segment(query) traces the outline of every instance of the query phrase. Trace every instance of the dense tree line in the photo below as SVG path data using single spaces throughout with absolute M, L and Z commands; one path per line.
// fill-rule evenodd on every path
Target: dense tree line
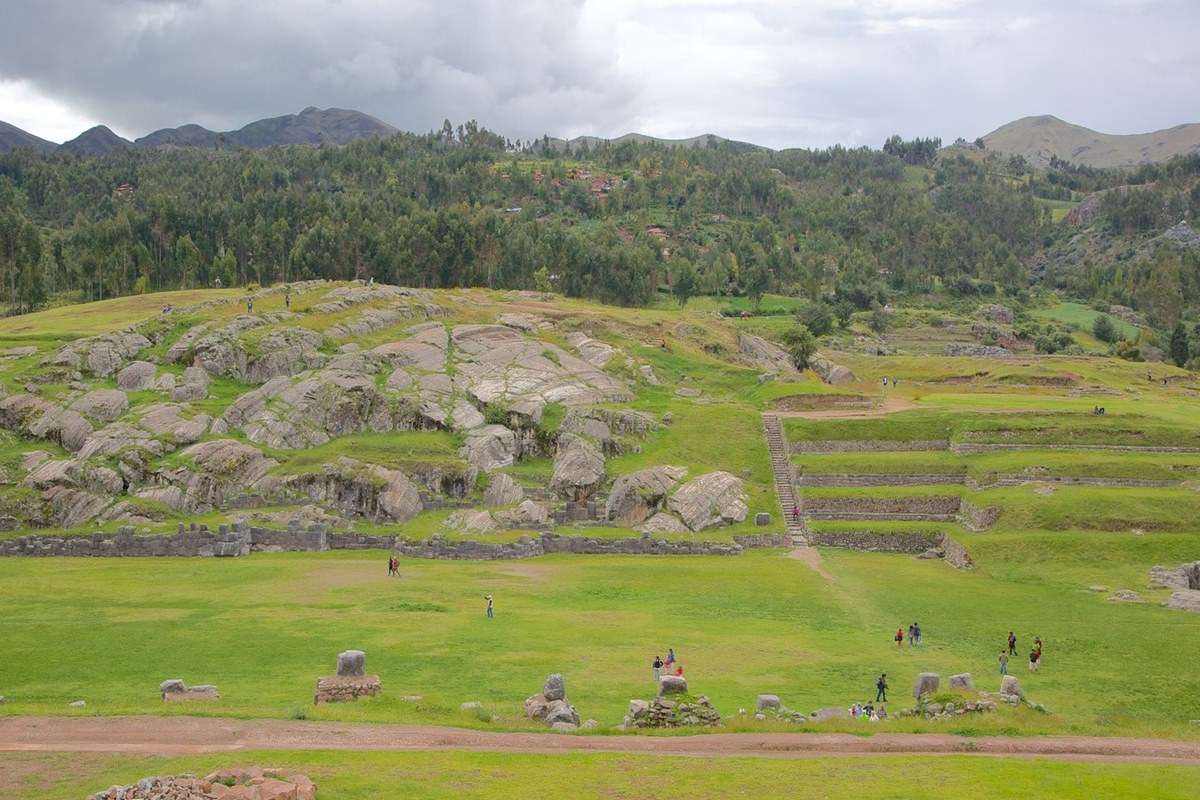
M 683 279 L 682 301 L 692 294 L 744 294 L 756 299 L 767 291 L 869 304 L 891 292 L 974 291 L 982 286 L 1022 288 L 1049 221 L 1029 187 L 963 157 L 940 156 L 931 171 L 910 166 L 931 160 L 938 140 L 890 141 L 884 150 L 841 148 L 771 152 L 726 146 L 680 149 L 629 141 L 548 157 L 472 124 L 424 135 L 405 134 L 338 147 L 288 147 L 254 151 L 130 150 L 99 159 L 15 152 L 0 156 L 0 303 L 26 310 L 57 294 L 85 300 L 166 288 L 260 283 L 309 278 L 366 278 L 417 286 L 551 287 L 570 295 L 638 306 Z

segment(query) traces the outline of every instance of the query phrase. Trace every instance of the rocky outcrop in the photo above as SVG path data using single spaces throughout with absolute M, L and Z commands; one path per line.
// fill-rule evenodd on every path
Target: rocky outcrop
M 578 435 L 568 434 L 559 437 L 550 488 L 559 495 L 570 500 L 581 501 L 588 499 L 593 495 L 604 477 L 604 457 L 600 450 L 588 440 Z
M 210 380 L 208 372 L 198 367 L 189 367 L 184 371 L 182 382 L 173 385 L 170 390 L 170 399 L 175 402 L 190 402 L 207 398 Z
M 1150 573 L 1150 587 L 1155 588 L 1170 588 L 1200 590 L 1200 561 L 1186 563 L 1174 568 L 1159 566 L 1152 567 Z
M 123 331 L 82 339 L 60 348 L 47 362 L 49 366 L 81 371 L 102 378 L 115 374 L 129 361 L 142 351 L 150 346 L 151 342 L 142 334 L 131 331 Z
M 686 533 L 690 530 L 678 517 L 666 512 L 659 512 L 651 517 L 637 529 L 644 534 L 663 533 Z
M 549 524 L 550 516 L 546 506 L 527 499 L 512 508 L 495 512 L 494 517 L 501 526 L 510 529 L 532 529 L 545 527 Z
M 128 397 L 125 392 L 118 389 L 96 389 L 88 392 L 71 403 L 70 410 L 77 412 L 99 423 L 106 423 L 114 421 L 122 415 L 129 407 Z
M 648 703 L 642 700 L 630 700 L 629 712 L 624 719 L 623 728 L 669 728 L 699 726 L 718 726 L 721 722 L 720 715 L 706 696 L 702 695 L 693 701 L 671 699 L 660 696 Z
M 670 493 L 687 472 L 685 467 L 662 465 L 619 476 L 613 483 L 605 508 L 605 519 L 625 527 L 636 527 L 652 517 L 663 508 Z
M 201 513 L 228 506 L 233 498 L 254 491 L 269 472 L 278 462 L 265 456 L 256 448 L 232 439 L 219 439 L 194 444 L 181 452 L 180 456 L 188 461 L 188 465 L 159 471 L 156 476 L 159 485 L 140 491 L 139 497 L 160 501 L 179 511 Z
M 281 482 L 280 490 L 287 495 L 302 495 L 314 501 L 332 506 L 347 515 L 383 521 L 406 522 L 423 509 L 418 487 L 401 472 L 373 464 L 368 464 L 345 457 L 339 457 L 334 463 L 326 465 L 320 472 L 288 477 Z
M 486 472 L 513 465 L 517 455 L 517 438 L 513 431 L 503 425 L 486 425 L 470 431 L 464 444 L 460 450 L 460 454 L 473 469 Z
M 739 331 L 738 338 L 739 351 L 745 361 L 758 368 L 776 373 L 778 375 L 795 375 L 797 371 L 790 355 L 783 347 L 760 337 Z
M 494 507 L 514 505 L 522 501 L 525 497 L 524 490 L 516 480 L 504 473 L 499 473 L 492 476 L 484 493 L 483 499 L 485 506 Z
M 196 364 L 212 375 L 221 375 L 235 379 L 243 383 L 260 384 L 277 377 L 294 375 L 323 366 L 326 358 L 318 349 L 325 339 L 320 333 L 307 329 L 291 327 L 270 331 L 256 340 L 250 341 L 243 331 L 258 325 L 239 326 L 236 322 L 201 338 L 193 346 L 193 354 Z
M 821 379 L 825 383 L 832 385 L 841 385 L 854 382 L 857 378 L 849 368 L 835 363 L 823 355 L 818 354 L 809 358 L 809 366 Z
M 576 331 L 567 335 L 567 343 L 580 354 L 584 361 L 598 368 L 604 368 L 617 352 L 615 348 L 603 342 L 591 338 L 582 332 Z
M 93 431 L 93 427 L 79 412 L 61 407 L 36 395 L 21 393 L 0 399 L 0 426 L 30 437 L 56 441 L 69 451 L 79 451 Z
M 1165 605 L 1170 609 L 1181 610 L 1200 613 L 1200 590 L 1190 589 L 1176 589 L 1170 596 Z
M 133 361 L 123 368 L 117 375 L 116 379 L 118 387 L 127 391 L 140 391 L 150 389 L 155 381 L 157 369 L 153 363 L 146 361 Z
M 677 514 L 690 530 L 698 531 L 724 524 L 730 524 L 744 521 L 748 512 L 746 491 L 743 482 L 728 472 L 718 471 L 699 476 L 685 483 L 668 498 L 668 508 Z

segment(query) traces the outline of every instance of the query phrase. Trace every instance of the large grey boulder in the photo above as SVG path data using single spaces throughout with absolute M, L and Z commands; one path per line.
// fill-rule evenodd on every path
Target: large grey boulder
M 337 659 L 337 670 L 336 674 L 343 677 L 350 676 L 356 677 L 365 675 L 365 652 L 358 650 L 349 650 L 339 653 Z
M 556 673 L 548 676 L 544 682 L 543 693 L 546 699 L 551 701 L 565 699 L 565 680 L 561 674 Z
M 153 363 L 146 361 L 138 360 L 130 363 L 117 373 L 116 379 L 118 387 L 127 391 L 140 391 L 149 389 L 154 385 L 157 369 Z
M 316 502 L 322 502 L 337 507 L 343 514 L 390 522 L 406 522 L 424 509 L 418 488 L 404 473 L 373 464 L 369 464 L 345 457 L 339 457 L 335 462 L 325 465 L 320 472 L 290 476 L 276 489 L 286 497 L 298 494 Z
M 77 411 L 63 408 L 34 394 L 20 393 L 0 399 L 0 426 L 4 427 L 31 437 L 56 441 L 69 451 L 79 451 L 93 431 L 93 426 Z
M 634 527 L 648 519 L 663 508 L 667 497 L 675 486 L 687 473 L 686 467 L 662 465 L 619 476 L 614 480 L 605 509 L 605 518 L 625 527 Z
M 591 338 L 582 332 L 576 331 L 567 335 L 567 341 L 570 346 L 577 351 L 584 360 L 595 367 L 604 368 L 617 352 L 615 348 L 603 342 Z
M 460 450 L 460 455 L 474 468 L 481 471 L 488 472 L 505 467 L 512 466 L 515 461 L 517 450 L 516 434 L 505 426 L 493 424 L 475 428 L 470 431 L 464 444 Z
M 202 337 L 195 344 L 193 350 L 196 363 L 211 375 L 223 375 L 244 383 L 259 384 L 280 376 L 291 376 L 320 367 L 326 362 L 326 356 L 318 349 L 325 339 L 319 332 L 301 328 L 290 327 L 270 331 L 255 341 L 246 336 L 246 331 L 267 321 L 261 318 L 254 324 L 255 318 L 240 318 L 223 328 Z
M 951 689 L 970 690 L 974 690 L 973 676 L 969 673 L 961 673 L 949 676 L 949 686 Z
M 1150 587 L 1155 588 L 1200 589 L 1200 561 L 1183 564 L 1175 568 L 1171 568 L 1160 566 L 1151 567 L 1150 580 Z
M 999 692 L 1002 698 L 1023 698 L 1024 694 L 1020 686 L 1019 680 L 1014 676 L 1005 674 L 1002 678 Z
M 577 727 L 580 723 L 580 718 L 575 709 L 564 700 L 549 700 L 545 716 L 545 721 L 552 726 L 567 724 Z
M 102 423 L 112 422 L 121 416 L 129 407 L 128 397 L 125 392 L 118 389 L 96 389 L 86 393 L 73 402 L 69 408 L 89 418 Z
M 728 472 L 718 471 L 699 476 L 683 484 L 669 498 L 667 504 L 669 509 L 678 515 L 691 531 L 698 531 L 721 525 L 736 523 L 745 520 L 748 510 L 746 490 L 742 481 Z
M 780 374 L 794 375 L 797 371 L 790 355 L 784 348 L 777 344 L 747 333 L 739 332 L 738 337 L 739 352 L 746 361 L 759 368 Z
M 919 700 L 922 696 L 935 694 L 940 686 L 940 677 L 937 673 L 925 672 L 921 672 L 918 676 L 915 682 L 913 692 L 913 697 Z
M 759 694 L 756 699 L 756 712 L 761 712 L 767 709 L 779 709 L 782 705 L 781 700 L 777 695 L 771 694 Z
M 658 693 L 659 697 L 672 694 L 687 694 L 687 684 L 686 680 L 683 676 L 673 675 L 663 675 L 660 679 Z
M 1166 607 L 1172 609 L 1200 613 L 1200 590 L 1188 589 L 1177 589 L 1171 594 L 1166 603 Z
M 121 331 L 82 339 L 60 348 L 47 362 L 50 366 L 85 371 L 102 378 L 115 374 L 130 360 L 140 352 L 152 344 L 144 335 L 130 331 Z
M 809 358 L 809 366 L 826 384 L 839 385 L 855 382 L 856 378 L 853 372 L 846 367 L 835 363 L 819 354 Z
M 266 456 L 255 447 L 233 439 L 216 439 L 193 444 L 179 454 L 190 463 L 185 466 L 160 469 L 155 476 L 160 485 L 149 490 L 150 494 L 139 493 L 143 498 L 160 500 L 176 510 L 192 513 L 204 513 L 213 509 L 227 507 L 234 497 L 256 491 L 272 469 L 278 462 Z M 163 491 L 175 487 L 179 492 Z
M 188 367 L 184 372 L 182 382 L 171 388 L 170 393 L 171 399 L 176 402 L 189 402 L 207 398 L 210 379 L 208 372 L 198 367 Z
M 478 534 L 495 532 L 499 527 L 499 523 L 489 512 L 483 510 L 461 509 L 449 515 L 443 523 L 442 528 L 464 534 Z
M 498 473 L 491 476 L 488 486 L 484 493 L 483 499 L 485 506 L 493 507 L 513 505 L 521 502 L 525 498 L 524 491 L 518 482 L 508 474 Z
M 550 517 L 548 509 L 543 505 L 527 499 L 513 508 L 502 510 L 495 513 L 495 518 L 503 527 L 516 529 L 521 528 L 539 528 L 548 526 Z
M 604 477 L 604 456 L 597 447 L 585 438 L 571 434 L 560 436 L 550 484 L 550 488 L 558 494 L 568 499 L 579 501 L 585 500 L 592 496 Z
M 643 533 L 651 534 L 658 533 L 686 533 L 690 530 L 679 518 L 667 512 L 658 512 L 637 529 Z

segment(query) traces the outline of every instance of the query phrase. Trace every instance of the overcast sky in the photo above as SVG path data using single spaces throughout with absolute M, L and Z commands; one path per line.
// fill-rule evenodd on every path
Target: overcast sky
M 710 132 L 775 147 L 880 144 L 891 133 L 973 138 L 1020 116 L 1049 113 L 1105 132 L 1132 134 L 1200 120 L 1200 0 L 840 0 L 787 2 L 716 0 L 193 0 L 0 0 L 0 119 L 57 142 L 100 122 L 131 139 L 159 128 L 193 122 L 222 131 L 312 105 L 361 109 L 405 130 L 423 131 L 471 118 L 510 137 L 641 132 L 673 138 Z

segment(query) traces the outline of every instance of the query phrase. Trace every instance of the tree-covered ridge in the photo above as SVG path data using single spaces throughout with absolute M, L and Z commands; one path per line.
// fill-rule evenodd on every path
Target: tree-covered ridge
M 876 299 L 898 292 L 1019 290 L 1029 285 L 1029 270 L 1052 237 L 1051 214 L 1037 199 L 1069 180 L 1095 189 L 1106 181 L 1138 179 L 1136 174 L 1083 171 L 1060 164 L 1030 181 L 954 153 L 942 153 L 925 168 L 937 140 L 893 141 L 885 151 L 854 149 L 750 151 L 732 146 L 683 149 L 636 141 L 585 146 L 567 156 L 545 157 L 535 145 L 517 149 L 501 137 L 473 124 L 426 135 L 403 134 L 336 147 L 285 147 L 263 150 L 133 149 L 94 159 L 15 152 L 0 157 L 0 300 L 24 310 L 60 293 L 87 300 L 155 289 L 325 278 L 374 277 L 381 282 L 432 287 L 531 288 L 548 284 L 566 294 L 628 305 L 646 304 L 657 290 L 673 286 L 682 301 L 692 293 L 761 295 L 769 290 L 817 299 L 832 292 Z M 1194 213 L 1200 197 L 1193 191 L 1187 213 Z

